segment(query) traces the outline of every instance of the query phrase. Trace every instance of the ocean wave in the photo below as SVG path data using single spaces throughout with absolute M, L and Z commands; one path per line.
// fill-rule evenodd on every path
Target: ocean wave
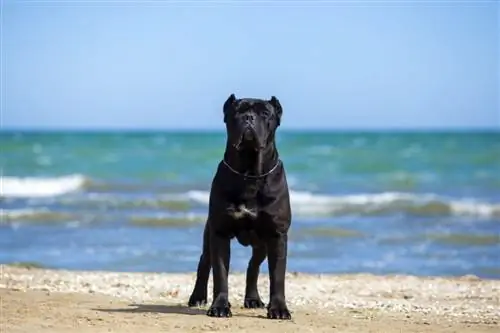
M 147 216 L 132 216 L 130 219 L 131 224 L 138 227 L 189 227 L 195 225 L 199 225 L 205 222 L 206 218 L 205 216 L 189 214 L 182 215 L 175 215 L 177 216 L 169 215 Z
M 195 202 L 191 201 L 186 195 L 180 194 L 168 194 L 154 195 L 148 194 L 144 197 L 139 195 L 130 195 L 103 193 L 89 193 L 83 196 L 73 196 L 63 197 L 57 200 L 57 203 L 67 207 L 75 207 L 89 209 L 96 209 L 103 211 L 110 209 L 133 209 L 137 208 L 156 209 L 177 212 L 187 212 L 197 206 Z M 35 202 L 38 200 L 31 200 Z
M 0 209 L 0 225 L 18 221 L 26 221 L 33 222 L 44 221 L 55 222 L 70 221 L 74 218 L 71 214 L 60 212 L 55 212 L 45 208 L 39 208 L 35 209 Z
M 326 217 L 352 215 L 377 216 L 395 214 L 404 214 L 412 216 L 463 216 L 487 218 L 492 217 L 500 217 L 500 203 L 492 203 L 482 202 L 472 199 L 452 199 L 432 194 L 416 194 L 396 192 L 386 192 L 373 194 L 333 195 L 316 194 L 311 192 L 291 191 L 290 196 L 293 214 L 302 217 Z M 73 205 L 103 209 L 151 208 L 175 212 L 187 212 L 197 207 L 201 208 L 209 206 L 209 191 L 192 190 L 187 192 L 164 194 L 144 198 L 138 197 L 122 197 L 112 194 L 90 194 L 85 198 L 62 198 L 59 202 L 65 205 Z
M 439 243 L 450 245 L 461 246 L 481 246 L 500 245 L 500 235 L 496 234 L 485 234 L 457 233 L 449 232 L 451 233 L 439 234 L 430 234 L 426 235 L 427 238 Z
M 433 194 L 417 194 L 401 192 L 384 192 L 372 194 L 330 195 L 301 191 L 291 191 L 290 196 L 293 215 L 317 217 L 326 216 L 361 215 L 370 216 L 396 214 L 405 214 L 415 216 L 459 216 L 482 217 L 500 217 L 500 203 L 492 203 L 479 201 L 475 199 L 457 199 L 440 196 Z M 206 207 L 209 202 L 209 191 L 197 190 L 183 191 L 175 193 L 176 189 L 170 189 L 171 193 L 165 193 L 166 189 L 159 192 L 146 191 L 145 197 L 138 196 L 134 193 L 86 193 L 82 196 L 75 197 L 62 195 L 84 189 L 88 190 L 98 182 L 79 174 L 74 174 L 55 178 L 15 177 L 2 177 L 0 197 L 11 198 L 19 197 L 24 198 L 38 198 L 42 199 L 63 196 L 54 200 L 64 205 L 84 205 L 92 207 L 96 205 L 100 208 L 128 208 L 141 207 L 186 212 L 198 206 Z
M 1 177 L 0 197 L 53 197 L 76 191 L 84 187 L 87 181 L 87 177 L 77 174 L 51 178 L 23 177 L 15 177 L 5 176 Z
M 418 216 L 434 216 L 438 215 L 451 216 L 500 217 L 500 203 L 492 203 L 480 202 L 474 199 L 454 200 L 432 194 L 416 194 L 396 192 L 388 192 L 373 194 L 360 194 L 336 196 L 316 194 L 309 192 L 291 191 L 290 196 L 293 213 L 302 216 L 330 216 L 353 215 L 379 215 L 401 213 Z M 188 191 L 187 196 L 192 200 L 207 205 L 209 200 L 209 192 L 203 191 Z

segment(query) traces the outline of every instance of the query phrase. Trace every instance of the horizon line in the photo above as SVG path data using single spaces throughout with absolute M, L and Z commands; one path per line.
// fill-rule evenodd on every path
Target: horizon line
M 64 128 L 60 127 L 4 127 L 0 126 L 0 132 L 6 133 L 11 132 L 19 132 L 38 133 L 43 132 L 62 133 L 66 132 L 87 133 L 156 133 L 160 132 L 173 133 L 193 133 L 197 132 L 206 133 L 225 133 L 225 128 L 130 128 L 96 127 L 68 127 Z M 500 132 L 500 126 L 495 126 L 491 127 L 418 127 L 396 128 L 392 127 L 380 128 L 365 128 L 361 127 L 339 128 L 280 128 L 278 132 L 304 132 L 309 133 L 314 132 L 318 133 L 325 132 L 364 132 L 368 133 L 393 132 Z

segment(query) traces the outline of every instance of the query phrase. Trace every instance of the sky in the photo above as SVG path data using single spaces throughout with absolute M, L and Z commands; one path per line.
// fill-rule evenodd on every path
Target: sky
M 238 97 L 278 98 L 283 106 L 282 127 L 292 129 L 395 129 L 500 128 L 500 24 L 500 6 L 498 1 L 331 1 L 258 1 L 253 4 L 240 1 L 186 1 L 182 2 L 42 1 L 2 0 L 1 90 L 2 128 L 55 129 L 223 129 L 222 104 L 232 92 Z

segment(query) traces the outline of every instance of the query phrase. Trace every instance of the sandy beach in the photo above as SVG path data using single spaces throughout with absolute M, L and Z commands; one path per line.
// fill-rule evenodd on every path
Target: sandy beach
M 205 314 L 206 309 L 190 309 L 185 306 L 194 282 L 195 274 L 167 274 L 145 273 L 89 272 L 21 268 L 2 265 L 0 280 L 1 312 L 1 331 L 6 333 L 23 332 L 165 332 L 249 332 L 259 330 L 266 332 L 280 331 L 285 332 L 498 332 L 500 325 L 500 280 L 482 280 L 471 275 L 458 278 L 424 278 L 409 276 L 378 276 L 365 274 L 347 275 L 314 275 L 291 273 L 287 275 L 287 297 L 293 316 L 292 322 L 266 320 L 264 310 L 247 310 L 241 308 L 244 288 L 244 278 L 242 274 L 230 274 L 230 299 L 234 305 L 233 317 L 228 319 L 209 318 Z M 267 300 L 267 275 L 263 274 L 259 282 L 262 297 Z

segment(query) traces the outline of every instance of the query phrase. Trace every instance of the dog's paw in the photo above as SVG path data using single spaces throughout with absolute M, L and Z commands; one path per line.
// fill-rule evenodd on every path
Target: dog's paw
M 189 298 L 188 305 L 190 307 L 198 307 L 205 306 L 207 303 L 207 297 L 205 296 L 190 295 L 192 296 Z
M 270 302 L 267 309 L 267 316 L 269 319 L 290 320 L 291 320 L 291 314 L 287 307 L 285 302 L 283 301 L 279 301 L 281 302 Z
M 227 318 L 232 317 L 232 312 L 231 312 L 229 303 L 228 302 L 227 306 L 211 306 L 207 312 L 207 316 L 214 317 L 225 317 Z
M 214 317 L 232 317 L 232 313 L 230 309 L 231 305 L 227 298 L 228 297 L 220 296 L 215 299 L 207 312 L 207 316 Z
M 244 308 L 251 309 L 264 308 L 265 306 L 265 305 L 260 298 L 245 298 L 244 303 Z

